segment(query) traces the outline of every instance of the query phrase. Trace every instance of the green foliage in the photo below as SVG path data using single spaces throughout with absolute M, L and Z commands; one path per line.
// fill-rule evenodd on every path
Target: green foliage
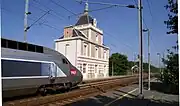
M 159 72 L 159 68 L 156 67 L 152 65 L 150 65 L 151 72 L 154 73 Z M 143 66 L 144 72 L 148 73 L 148 72 L 149 67 L 148 69 L 149 65 L 148 63 L 143 63 Z
M 165 65 L 165 68 L 164 69 L 161 73 L 161 77 L 160 78 L 162 82 L 168 86 L 169 86 L 169 89 L 167 89 L 171 92 L 173 92 L 178 93 L 179 81 L 179 57 L 178 50 L 178 46 L 174 46 L 172 47 L 175 51 L 173 52 L 169 50 L 171 49 L 166 50 L 168 51 L 167 59 L 163 58 L 162 57 L 162 61 Z
M 132 72 L 131 68 L 135 65 L 138 65 L 138 62 L 129 61 L 128 62 L 127 57 L 128 56 L 117 53 L 115 53 L 111 55 L 109 59 L 109 75 L 112 75 L 112 62 L 113 62 L 113 71 L 114 69 L 113 73 L 114 72 L 113 74 L 116 75 L 124 75 L 129 73 L 133 73 Z M 143 63 L 144 71 L 144 72 L 148 72 L 148 63 Z M 151 66 L 151 72 L 156 72 L 160 70 L 152 65 Z
M 128 69 L 130 70 L 134 65 L 138 65 L 138 62 L 130 61 L 128 63 Z
M 179 80 L 179 62 L 178 58 L 179 60 L 178 47 L 179 49 L 178 45 L 178 41 L 176 41 L 176 46 L 171 47 L 175 50 L 173 52 L 168 49 L 167 50 L 168 52 L 167 59 L 163 58 L 162 61 L 165 65 L 165 67 L 161 73 L 161 77 L 160 78 L 163 83 L 168 85 L 171 88 L 169 89 L 171 92 L 176 91 L 178 92 Z M 168 14 L 169 18 L 165 23 L 166 24 L 168 29 L 171 31 L 167 32 L 167 34 L 178 34 L 178 14 L 177 16 L 178 11 L 178 7 L 177 0 L 168 0 L 168 5 L 164 6 L 167 7 L 165 8 L 169 10 L 171 14 Z
M 177 16 L 178 11 L 178 7 L 177 0 L 168 0 L 168 5 L 165 6 L 166 8 L 171 14 L 168 14 L 169 19 L 166 21 L 163 22 L 167 25 L 167 27 L 170 31 L 167 32 L 167 34 L 177 34 L 178 32 L 178 14 Z
M 116 75 L 122 75 L 127 74 L 128 64 L 127 56 L 125 55 L 120 54 L 118 53 L 114 53 L 114 55 L 113 53 L 109 59 L 109 73 L 111 76 L 112 72 L 112 62 L 113 64 L 113 68 L 114 72 L 113 70 L 115 76 Z
M 163 58 L 162 60 L 166 67 L 165 68 L 161 73 L 162 75 L 161 80 L 166 84 L 173 86 L 173 85 L 177 87 L 178 87 L 179 83 L 179 62 L 178 57 L 179 59 L 179 54 L 177 53 L 172 52 L 168 51 L 169 54 L 167 55 L 167 59 L 165 59 Z

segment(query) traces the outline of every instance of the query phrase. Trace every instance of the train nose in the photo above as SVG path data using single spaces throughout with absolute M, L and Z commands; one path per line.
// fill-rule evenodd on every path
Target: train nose
M 80 83 L 83 79 L 83 75 L 80 70 L 77 69 L 77 71 L 78 75 L 77 76 L 79 77 L 79 81 Z

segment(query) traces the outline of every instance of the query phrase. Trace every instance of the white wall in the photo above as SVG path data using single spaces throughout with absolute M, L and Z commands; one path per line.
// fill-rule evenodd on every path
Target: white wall
M 71 63 L 72 65 L 76 66 L 76 40 L 73 40 L 69 41 L 65 41 L 59 42 L 59 41 L 55 43 L 55 50 L 56 50 L 66 56 Z M 69 47 L 67 49 L 67 55 L 65 55 L 65 50 L 66 44 L 69 44 Z
M 80 56 L 81 54 L 81 42 L 83 41 L 79 40 L 75 40 L 77 41 L 77 56 Z
M 90 64 L 98 65 L 97 69 L 97 73 L 95 73 L 95 78 L 100 78 L 99 75 L 99 67 L 100 69 L 99 65 L 102 65 L 101 69 L 102 67 L 103 69 L 104 78 L 107 77 L 109 77 L 109 71 L 108 67 L 109 69 L 109 64 L 107 60 L 106 61 L 94 59 L 90 59 L 86 57 L 82 58 L 84 57 L 78 57 L 77 60 L 77 62 L 83 64 L 83 63 L 87 64 L 87 67 L 89 63 Z M 86 69 L 86 73 L 83 73 L 83 79 L 86 79 L 84 80 L 89 79 L 87 75 L 88 75 L 89 71 L 88 73 L 88 66 Z M 104 65 L 106 65 L 106 69 L 104 69 Z

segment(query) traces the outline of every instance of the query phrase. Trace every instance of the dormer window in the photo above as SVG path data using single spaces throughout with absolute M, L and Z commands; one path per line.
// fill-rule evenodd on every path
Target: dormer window
M 98 42 L 98 34 L 96 34 L 96 42 Z
M 106 50 L 104 50 L 104 59 L 106 59 Z
M 86 56 L 87 56 L 88 48 L 86 43 L 84 43 L 83 48 L 83 55 Z
M 96 47 L 95 50 L 96 53 L 95 54 L 96 56 L 94 57 L 98 58 L 98 49 L 100 48 Z
M 95 26 L 97 26 L 97 22 L 95 18 L 93 20 L 93 26 L 97 27 Z

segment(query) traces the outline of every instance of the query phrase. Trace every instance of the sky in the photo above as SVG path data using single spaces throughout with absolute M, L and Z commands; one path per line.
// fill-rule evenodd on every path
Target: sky
M 63 35 L 63 30 L 65 26 L 73 25 L 78 21 L 78 16 L 72 16 L 73 14 L 82 13 L 84 10 L 85 4 L 83 3 L 81 4 L 75 0 L 29 0 L 29 10 L 31 13 L 28 17 L 28 26 L 35 22 L 38 18 L 42 16 L 51 8 L 50 14 L 46 15 L 42 18 L 29 29 L 27 33 L 27 41 L 34 44 L 37 44 L 51 48 L 54 48 L 54 40 L 57 39 Z M 138 23 L 138 10 L 125 7 L 114 7 L 98 11 L 90 12 L 89 15 L 96 19 L 98 23 L 98 27 L 104 32 L 104 44 L 110 47 L 110 54 L 118 52 L 124 54 L 128 56 L 128 60 L 134 60 L 135 56 L 139 53 L 139 46 Z M 143 28 L 150 28 L 150 44 L 151 62 L 153 65 L 158 66 L 158 58 L 157 53 L 163 53 L 167 54 L 166 50 L 174 46 L 177 39 L 177 35 L 167 35 L 166 33 L 168 30 L 163 22 L 168 19 L 168 12 L 164 7 L 167 3 L 168 0 L 142 0 L 143 10 Z M 1 0 L 1 37 L 20 41 L 24 41 L 24 18 L 25 4 L 25 0 Z M 137 0 L 87 0 L 90 2 L 100 2 L 113 3 L 125 5 L 135 5 L 137 2 Z M 147 40 L 147 33 L 143 33 L 143 61 L 147 63 L 147 55 L 148 51 Z M 108 6 L 102 5 L 89 3 L 89 10 L 92 10 L 100 8 L 107 7 Z M 67 11 L 67 9 L 71 11 Z

